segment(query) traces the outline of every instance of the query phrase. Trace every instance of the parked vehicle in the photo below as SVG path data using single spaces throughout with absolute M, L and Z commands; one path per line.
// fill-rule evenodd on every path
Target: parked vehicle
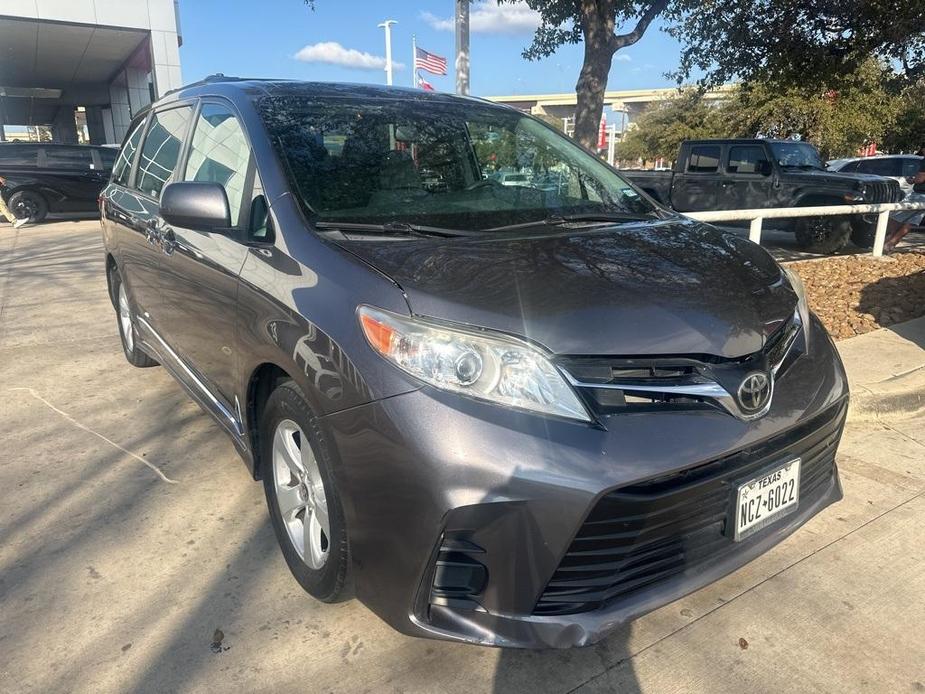
M 657 200 L 680 212 L 895 202 L 903 197 L 897 183 L 883 177 L 827 171 L 816 149 L 809 143 L 787 140 L 711 140 L 682 142 L 673 171 L 665 173 L 627 170 L 624 176 Z M 837 252 L 850 240 L 863 247 L 872 247 L 876 221 L 876 215 L 803 218 L 783 222 L 793 232 L 802 248 L 825 254 Z
M 871 157 L 862 157 L 829 161 L 828 166 L 829 170 L 847 173 L 856 173 L 869 174 L 893 178 L 899 184 L 902 191 L 907 195 L 912 192 L 914 178 L 918 172 L 923 157 L 915 155 L 878 155 Z
M 5 181 L 5 201 L 17 218 L 37 222 L 43 220 L 49 212 L 90 212 L 96 209 L 98 196 L 107 183 L 118 150 L 106 146 L 64 145 L 48 143 L 21 143 L 0 143 L 0 175 Z
M 594 156 L 539 120 L 507 107 L 465 97 L 381 87 L 216 78 L 171 93 L 134 120 L 101 201 L 106 274 L 126 357 L 134 366 L 162 365 L 224 429 L 264 490 L 272 524 L 286 561 L 300 586 L 321 601 L 338 600 L 352 587 L 359 598 L 393 627 L 408 634 L 502 646 L 565 647 L 594 643 L 621 623 L 718 579 L 766 551 L 842 495 L 834 457 L 845 419 L 848 390 L 841 362 L 826 331 L 807 306 L 802 284 L 758 245 L 661 208 Z M 513 167 L 519 152 L 529 150 L 535 179 L 556 170 L 562 183 L 556 192 L 502 183 L 482 175 L 488 164 Z M 445 189 L 425 190 L 419 171 L 445 181 Z

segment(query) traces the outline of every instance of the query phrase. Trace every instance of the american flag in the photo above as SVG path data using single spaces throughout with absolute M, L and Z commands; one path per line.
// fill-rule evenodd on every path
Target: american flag
M 415 47 L 415 59 L 414 70 L 422 69 L 433 74 L 440 75 L 447 75 L 447 62 L 446 58 L 431 53 L 418 47 Z

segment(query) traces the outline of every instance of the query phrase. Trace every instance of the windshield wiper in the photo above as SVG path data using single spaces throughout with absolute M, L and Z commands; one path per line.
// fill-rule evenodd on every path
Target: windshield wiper
M 569 214 L 565 215 L 553 214 L 542 219 L 526 222 L 495 227 L 483 230 L 489 232 L 509 231 L 539 226 L 557 226 L 574 222 L 599 222 L 603 223 L 612 222 L 623 223 L 645 221 L 659 218 L 654 212 L 646 213 L 638 213 L 609 211 L 611 212 L 596 212 Z
M 315 223 L 316 228 L 322 231 L 338 231 L 346 233 L 414 236 L 423 237 L 446 237 L 467 236 L 472 234 L 462 230 L 411 224 L 402 222 L 387 222 L 383 224 L 346 222 L 320 221 Z

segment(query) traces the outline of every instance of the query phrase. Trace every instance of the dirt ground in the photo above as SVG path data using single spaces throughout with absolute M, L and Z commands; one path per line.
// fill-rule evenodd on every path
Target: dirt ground
M 810 305 L 836 340 L 843 339 L 925 315 L 925 251 L 903 251 L 881 259 L 868 255 L 847 256 L 788 263 L 788 267 L 796 270 L 805 283 Z

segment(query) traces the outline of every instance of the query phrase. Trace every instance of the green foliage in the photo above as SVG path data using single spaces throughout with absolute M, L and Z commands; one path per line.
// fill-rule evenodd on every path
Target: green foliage
M 840 76 L 853 74 L 872 57 L 895 62 L 904 78 L 913 79 L 925 74 L 925 3 L 920 0 L 707 0 L 675 0 L 664 15 L 669 33 L 682 43 L 681 62 L 675 74 L 680 82 L 696 73 L 704 74 L 699 84 L 719 84 L 735 78 L 748 82 L 764 81 L 787 85 L 831 82 Z
M 899 100 L 889 87 L 892 74 L 875 60 L 869 60 L 848 76 L 834 78 L 827 83 L 784 85 L 773 82 L 758 82 L 741 86 L 722 110 L 731 136 L 753 137 L 759 134 L 767 137 L 782 138 L 798 135 L 816 145 L 825 158 L 853 156 L 860 147 L 870 142 L 879 142 L 890 132 L 899 109 Z
M 704 99 L 701 92 L 695 89 L 685 89 L 672 98 L 651 107 L 637 118 L 623 141 L 617 145 L 616 153 L 617 159 L 641 159 L 649 161 L 659 158 L 674 160 L 682 140 L 722 137 L 728 137 L 728 131 L 721 110 Z
M 917 148 L 925 137 L 925 96 L 922 89 L 908 89 L 901 97 L 891 90 L 892 73 L 875 60 L 869 60 L 848 76 L 835 79 L 829 84 L 809 86 L 785 86 L 769 81 L 741 85 L 721 105 L 709 105 L 697 89 L 690 89 L 642 114 L 616 152 L 621 159 L 673 159 L 682 139 L 753 137 L 787 138 L 797 136 L 816 145 L 825 158 L 853 156 L 859 148 L 870 142 L 883 142 L 886 151 Z
M 899 96 L 897 100 L 897 111 L 893 127 L 887 133 L 883 140 L 882 150 L 889 152 L 916 152 L 925 145 L 925 78 L 907 87 Z

